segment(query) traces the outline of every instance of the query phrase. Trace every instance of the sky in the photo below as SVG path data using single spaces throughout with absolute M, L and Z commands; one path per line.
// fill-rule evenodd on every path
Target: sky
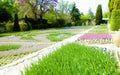
M 108 12 L 108 4 L 109 0 L 66 0 L 64 1 L 69 1 L 71 3 L 75 2 L 76 3 L 76 7 L 81 11 L 79 12 L 84 12 L 82 13 L 87 14 L 89 9 L 90 7 L 93 13 L 94 11 L 94 15 L 96 11 L 98 5 L 101 4 L 102 6 L 102 11 L 104 12 Z

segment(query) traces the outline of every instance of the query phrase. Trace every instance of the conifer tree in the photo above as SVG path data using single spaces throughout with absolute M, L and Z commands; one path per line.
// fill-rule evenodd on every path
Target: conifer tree
M 18 14 L 15 14 L 14 19 L 14 24 L 13 31 L 20 31 L 20 28 L 18 18 Z
M 96 12 L 96 14 L 95 18 L 96 20 L 95 19 L 96 24 L 96 25 L 100 25 L 102 22 L 102 9 L 101 5 L 98 5 Z

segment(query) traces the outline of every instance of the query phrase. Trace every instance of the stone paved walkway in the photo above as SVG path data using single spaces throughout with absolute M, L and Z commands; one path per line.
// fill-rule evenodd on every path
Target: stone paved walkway
M 42 59 L 42 57 L 47 55 L 52 52 L 61 47 L 61 46 L 66 44 L 69 43 L 76 41 L 78 37 L 79 37 L 93 29 L 93 28 L 90 29 L 85 31 L 80 34 L 78 34 L 70 38 L 66 39 L 61 42 L 55 43 L 52 45 L 46 48 L 44 48 L 41 50 L 33 53 L 29 55 L 18 60 L 14 62 L 9 64 L 2 67 L 0 67 L 0 75 L 21 75 L 20 71 L 24 71 L 24 68 L 27 67 L 28 67 L 33 63 L 38 61 L 38 57 L 40 59 Z

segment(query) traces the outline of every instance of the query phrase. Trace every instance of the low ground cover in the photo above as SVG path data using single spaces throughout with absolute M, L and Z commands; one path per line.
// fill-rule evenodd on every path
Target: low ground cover
M 19 45 L 15 44 L 17 45 L 13 44 L 9 44 L 5 45 L 0 45 L 0 51 L 5 51 L 12 50 L 15 49 L 13 50 L 20 48 L 22 46 L 20 45 Z
M 30 52 L 17 53 L 3 56 L 0 55 L 0 66 L 3 66 L 12 62 L 14 62 L 14 61 L 19 59 L 27 55 L 32 53 L 34 51 L 28 51 Z
M 97 26 L 97 27 L 86 34 L 82 36 L 79 37 L 78 40 L 79 41 L 82 43 L 96 44 L 101 44 L 112 43 L 112 36 L 108 33 L 107 26 L 108 25 L 101 25 Z
M 74 35 L 74 34 L 66 32 L 52 32 L 54 33 L 50 33 L 47 37 L 49 40 L 55 42 L 62 41 L 62 40 Z
M 6 33 L 2 33 L 1 32 L 0 37 L 11 36 L 19 36 L 21 40 L 31 40 L 35 41 L 37 40 L 32 37 L 35 36 L 36 36 L 41 34 L 40 30 L 32 30 L 30 31 L 26 31 L 22 32 L 24 31 L 18 32 L 14 32 Z
M 118 75 L 120 74 L 117 70 L 116 66 L 117 64 L 116 60 L 112 59 L 109 52 L 104 52 L 101 50 L 96 49 L 96 51 L 94 48 L 88 47 L 74 43 L 70 43 L 72 44 L 69 44 L 65 46 L 63 46 L 59 49 L 51 54 L 50 54 L 42 59 L 43 60 L 39 60 L 38 63 L 36 63 L 32 64 L 30 68 L 25 68 L 25 73 L 21 72 L 22 74 L 23 75 Z

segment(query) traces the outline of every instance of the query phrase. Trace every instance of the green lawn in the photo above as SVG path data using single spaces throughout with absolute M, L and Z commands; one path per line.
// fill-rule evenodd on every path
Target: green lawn
M 104 34 L 108 33 L 107 25 L 103 24 L 104 25 L 97 25 L 97 27 L 86 34 Z
M 62 47 L 56 51 L 51 54 L 50 54 L 42 59 L 43 60 L 39 60 L 38 63 L 36 63 L 32 64 L 30 68 L 25 68 L 25 73 L 21 72 L 22 74 L 23 75 L 120 75 L 120 74 L 117 69 L 116 67 L 117 63 L 115 59 L 114 61 L 113 57 L 112 59 L 109 52 L 104 53 L 102 50 L 94 50 L 94 48 L 91 48 L 86 46 L 82 46 L 78 44 L 74 43 L 72 43 Z
M 47 37 L 50 41 L 56 42 L 61 41 L 65 39 L 74 35 L 74 34 L 66 32 L 52 32 L 54 33 L 50 33 Z
M 21 47 L 21 45 L 16 45 L 10 44 L 12 45 L 8 44 L 10 45 L 0 45 L 0 51 L 6 51 L 10 50 L 17 49 Z

